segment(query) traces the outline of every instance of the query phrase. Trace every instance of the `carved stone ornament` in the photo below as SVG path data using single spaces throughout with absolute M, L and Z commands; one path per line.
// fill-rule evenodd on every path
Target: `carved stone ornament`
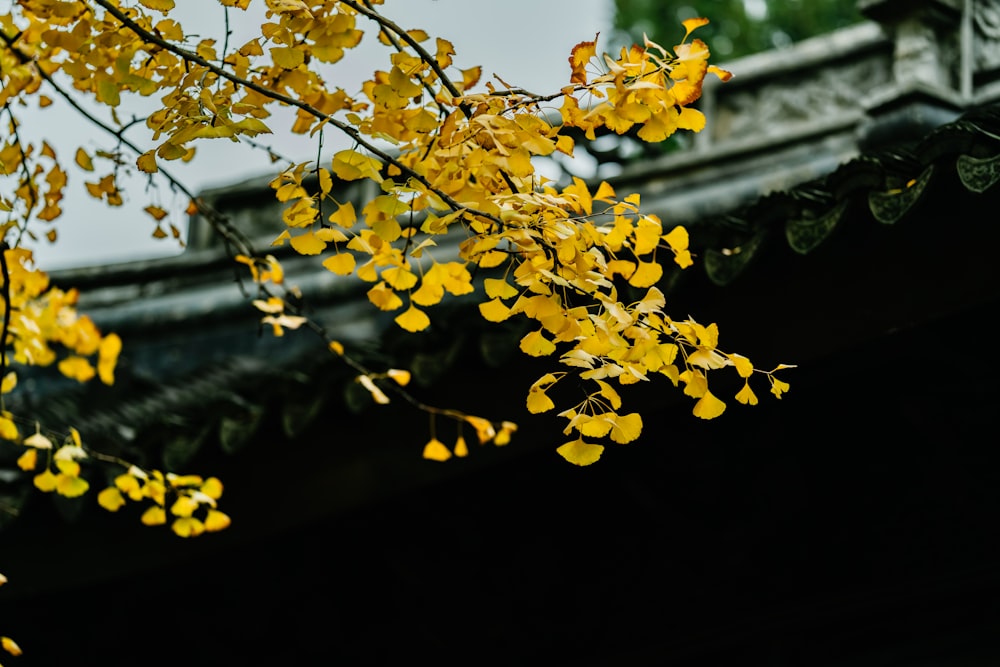
M 789 220 L 786 224 L 786 237 L 790 247 L 799 254 L 807 254 L 821 244 L 835 229 L 843 216 L 848 204 L 847 199 L 822 215 L 812 219 L 801 218 Z
M 707 276 L 715 284 L 719 286 L 725 286 L 737 278 L 747 267 L 759 249 L 763 239 L 763 232 L 736 247 L 722 251 L 710 249 L 705 252 L 704 265 Z
M 956 165 L 957 172 L 963 185 L 972 192 L 983 193 L 995 185 L 1000 179 L 1000 156 L 985 158 L 978 158 L 966 155 L 962 155 L 957 158 Z
M 917 202 L 923 193 L 933 173 L 933 165 L 929 165 L 919 176 L 908 183 L 905 187 L 892 189 L 887 191 L 876 191 L 869 194 L 869 207 L 874 218 L 884 224 L 893 224 L 900 220 Z

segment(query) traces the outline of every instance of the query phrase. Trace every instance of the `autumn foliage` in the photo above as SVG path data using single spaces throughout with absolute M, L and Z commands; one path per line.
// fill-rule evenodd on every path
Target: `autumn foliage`
M 268 0 L 259 34 L 239 45 L 192 37 L 172 16 L 173 0 L 17 0 L 0 18 L 0 99 L 8 131 L 0 144 L 0 211 L 3 236 L 3 393 L 16 391 L 18 365 L 56 365 L 66 377 L 111 383 L 122 341 L 74 311 L 75 293 L 52 288 L 21 242 L 32 235 L 53 239 L 67 178 L 63 163 L 49 144 L 29 145 L 17 133 L 30 105 L 64 104 L 82 96 L 108 108 L 108 121 L 80 109 L 82 121 L 105 133 L 113 149 L 97 155 L 80 146 L 72 155 L 76 166 L 93 176 L 83 184 L 90 195 L 113 206 L 123 201 L 117 181 L 126 169 L 170 182 L 225 239 L 255 292 L 249 304 L 276 335 L 306 326 L 319 334 L 379 404 L 399 393 L 433 417 L 423 457 L 440 461 L 469 454 L 464 435 L 449 446 L 435 435 L 434 418 L 455 419 L 475 443 L 507 444 L 517 425 L 426 403 L 406 393 L 410 377 L 406 370 L 366 368 L 301 310 L 299 295 L 272 254 L 257 251 L 230 220 L 201 201 L 169 172 L 172 161 L 197 159 L 198 147 L 216 140 L 243 142 L 281 130 L 315 137 L 334 131 L 349 138 L 353 147 L 281 168 L 270 184 L 283 209 L 283 230 L 271 245 L 287 244 L 333 274 L 361 278 L 373 308 L 394 314 L 396 325 L 411 333 L 433 327 L 434 305 L 453 297 L 474 295 L 482 318 L 492 323 L 520 317 L 532 324 L 518 345 L 525 356 L 551 358 L 551 369 L 525 389 L 528 412 L 560 411 L 567 440 L 556 451 L 573 464 L 588 465 L 600 458 L 606 442 L 627 443 L 640 438 L 644 420 L 619 395 L 620 386 L 666 381 L 692 399 L 695 417 L 714 419 L 726 409 L 725 399 L 710 391 L 710 371 L 729 368 L 745 380 L 734 400 L 751 405 L 759 401 L 750 383 L 755 376 L 779 398 L 789 385 L 737 354 L 720 350 L 718 326 L 669 316 L 659 283 L 667 262 L 683 268 L 693 264 L 686 230 L 643 213 L 639 195 L 616 192 L 610 184 L 547 180 L 535 168 L 542 157 L 575 152 L 570 128 L 590 138 L 605 128 L 656 143 L 679 130 L 700 131 L 706 118 L 695 108 L 706 74 L 726 80 L 730 74 L 708 64 L 709 48 L 692 34 L 705 19 L 685 21 L 683 39 L 669 50 L 649 40 L 612 56 L 599 53 L 597 37 L 571 50 L 565 88 L 542 96 L 495 80 L 481 84 L 479 67 L 460 68 L 450 42 L 401 27 L 377 10 L 378 0 Z M 99 492 L 98 502 L 112 512 L 127 502 L 144 503 L 143 524 L 168 524 L 182 537 L 225 528 L 230 519 L 216 507 L 223 490 L 219 480 L 146 469 L 89 450 L 85 433 L 58 434 L 6 410 L 0 413 L 0 437 L 24 450 L 18 462 L 40 490 L 76 497 L 88 489 L 81 462 L 121 466 L 113 485 Z M 329 84 L 330 68 L 367 35 L 391 47 L 392 57 L 356 92 Z M 152 140 L 148 146 L 129 142 L 116 112 L 131 96 L 155 97 L 159 106 L 144 119 Z M 378 194 L 358 207 L 335 197 L 337 182 L 364 180 L 376 183 Z M 557 406 L 549 392 L 570 379 L 586 389 L 577 403 Z M 273 127 L 274 109 L 286 105 L 296 109 L 291 128 Z M 170 236 L 161 226 L 166 211 L 149 203 L 155 236 Z M 229 12 L 246 10 L 251 0 L 218 0 Z M 457 242 L 458 253 L 446 250 L 444 240 Z M 624 286 L 639 298 L 623 299 Z

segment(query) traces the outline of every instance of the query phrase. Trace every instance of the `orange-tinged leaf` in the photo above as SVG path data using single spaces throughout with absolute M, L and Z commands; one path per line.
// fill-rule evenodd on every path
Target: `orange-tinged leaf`
M 733 77 L 732 73 L 727 70 L 722 69 L 714 65 L 709 65 L 706 72 L 716 75 L 720 80 L 724 82 L 728 81 Z
M 571 66 L 571 72 L 570 83 L 586 84 L 587 80 L 586 67 L 590 60 L 596 56 L 596 44 L 599 34 L 599 32 L 595 37 L 594 41 L 583 41 L 574 46 L 568 60 Z
M 146 212 L 156 220 L 159 221 L 167 216 L 167 211 L 160 207 L 152 205 L 148 205 L 143 210 Z
M 452 458 L 452 453 L 441 441 L 436 438 L 432 438 L 424 447 L 422 456 L 426 459 L 442 462 Z
M 683 41 L 696 29 L 709 23 L 709 19 L 702 17 L 695 17 L 681 21 L 686 31 Z
M 556 451 L 566 460 L 576 465 L 583 466 L 589 465 L 596 462 L 601 456 L 604 450 L 604 446 L 596 444 L 587 443 L 581 438 L 561 445 Z
M 706 391 L 704 395 L 698 400 L 693 409 L 694 416 L 704 419 L 713 419 L 721 415 L 726 410 L 726 404 L 713 395 L 710 391 Z
M 83 148 L 78 148 L 75 155 L 75 162 L 82 169 L 89 172 L 94 170 L 94 166 L 90 157 Z

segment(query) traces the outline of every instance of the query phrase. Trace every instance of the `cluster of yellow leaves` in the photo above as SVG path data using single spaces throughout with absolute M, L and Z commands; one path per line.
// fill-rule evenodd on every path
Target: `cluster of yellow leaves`
M 81 475 L 81 461 L 87 459 L 88 455 L 82 445 L 79 433 L 75 429 L 71 429 L 71 433 L 58 448 L 54 447 L 53 442 L 36 427 L 36 432 L 22 441 L 25 450 L 17 461 L 19 467 L 25 471 L 39 471 L 39 456 L 44 456 L 45 460 L 41 467 L 41 471 L 36 474 L 33 481 L 35 487 L 46 493 L 54 492 L 68 498 L 76 498 L 87 492 L 90 484 Z
M 102 335 L 89 317 L 77 313 L 75 307 L 78 297 L 76 290 L 65 291 L 50 284 L 48 275 L 33 267 L 31 251 L 21 248 L 3 250 L 10 284 L 0 286 L 9 299 L 9 304 L 0 295 L 0 308 L 10 316 L 5 345 L 12 350 L 12 360 L 21 365 L 48 366 L 55 363 L 62 374 L 80 382 L 85 382 L 96 376 L 105 384 L 113 384 L 114 373 L 122 343 L 116 334 Z M 16 385 L 16 373 L 10 372 L 3 380 L 1 395 L 13 390 Z M 0 438 L 17 439 L 16 431 L 9 437 L 11 426 L 0 428 Z
M 134 502 L 149 501 L 149 505 L 141 517 L 141 523 L 150 526 L 166 524 L 169 515 L 173 517 L 170 528 L 181 537 L 197 536 L 203 533 L 222 530 L 230 525 L 230 518 L 216 507 L 223 490 L 222 484 L 215 476 L 205 479 L 196 475 L 180 475 L 153 470 L 145 470 L 131 464 L 126 471 L 115 478 L 113 484 L 102 490 L 96 498 L 100 506 L 115 513 L 130 500 Z M 32 483 L 42 492 L 53 493 L 69 498 L 79 497 L 89 490 L 90 484 L 82 475 L 81 461 L 91 458 L 84 446 L 79 433 L 74 428 L 58 448 L 36 426 L 36 432 L 22 441 L 24 451 L 17 461 L 19 467 L 26 472 L 36 472 Z M 0 417 L 0 428 L 5 428 L 5 422 L 10 422 L 10 416 L 5 414 Z
M 141 516 L 141 522 L 148 526 L 165 525 L 169 519 L 172 531 L 180 537 L 195 537 L 207 532 L 215 532 L 227 528 L 231 522 L 230 517 L 216 508 L 223 491 L 222 483 L 215 477 L 205 479 L 197 475 L 180 475 L 158 471 L 146 471 L 132 465 L 127 471 L 117 476 L 112 484 L 98 493 L 98 503 L 108 511 L 116 512 L 130 500 L 135 502 L 152 501 Z
M 504 446 L 510 443 L 512 434 L 517 431 L 518 427 L 516 423 L 509 421 L 503 421 L 499 424 L 478 416 L 461 414 L 452 411 L 452 416 L 463 426 L 470 426 L 473 430 L 480 445 L 491 443 L 497 446 Z M 469 452 L 466 440 L 461 430 L 451 450 L 434 435 L 426 444 L 423 451 L 423 458 L 441 462 L 449 460 L 453 456 L 461 458 L 467 456 Z
M 545 376 L 529 391 L 529 406 L 540 412 L 554 379 L 571 372 L 593 388 L 582 402 L 562 413 L 577 438 L 559 451 L 578 464 L 596 459 L 594 447 L 582 438 L 630 442 L 642 432 L 641 416 L 624 411 L 612 384 L 629 385 L 664 376 L 695 400 L 694 415 L 708 419 L 722 414 L 726 404 L 708 390 L 708 371 L 731 366 L 746 380 L 757 370 L 744 358 L 717 349 L 717 327 L 667 317 L 659 284 L 671 262 L 681 269 L 693 264 L 686 230 L 641 212 L 638 194 L 619 196 L 609 184 L 553 183 L 536 172 L 537 159 L 558 154 L 573 156 L 574 143 L 564 130 L 578 127 L 590 138 L 602 127 L 621 134 L 635 128 L 640 139 L 659 142 L 678 130 L 701 131 L 705 117 L 694 107 L 708 73 L 728 80 L 729 73 L 708 64 L 708 46 L 691 35 L 706 19 L 685 20 L 683 40 L 670 49 L 650 41 L 621 50 L 618 58 L 598 54 L 597 40 L 580 42 L 569 55 L 569 83 L 556 94 L 542 96 L 492 82 L 476 93 L 480 69 L 455 67 L 453 44 L 418 30 L 404 30 L 374 11 L 375 3 L 352 0 L 265 0 L 268 14 L 257 37 L 223 54 L 212 40 L 193 41 L 169 15 L 171 0 L 144 0 L 124 9 L 111 0 L 22 0 L 17 20 L 0 15 L 5 102 L 35 92 L 43 76 L 59 72 L 77 89 L 114 109 L 122 92 L 159 97 L 163 105 L 146 119 L 157 145 L 137 157 L 138 170 L 155 174 L 158 160 L 192 159 L 196 140 L 248 138 L 269 131 L 270 106 L 283 103 L 297 108 L 291 132 L 315 134 L 331 127 L 350 135 L 355 147 L 337 152 L 329 162 L 291 164 L 271 182 L 286 228 L 273 242 L 320 259 L 329 272 L 369 282 L 368 299 L 406 331 L 421 332 L 433 325 L 427 309 L 447 297 L 485 292 L 479 311 L 491 323 L 522 316 L 534 324 L 519 346 L 527 356 L 553 357 L 570 370 Z M 394 49 L 385 68 L 375 72 L 355 98 L 325 82 L 322 67 L 338 61 L 362 39 L 361 16 L 377 25 L 379 39 Z M 241 255 L 261 293 L 254 303 L 276 336 L 308 322 L 289 301 L 282 269 L 274 258 Z M 372 182 L 379 192 L 359 208 L 334 198 L 335 180 Z M 117 192 L 112 174 L 87 187 L 112 204 Z M 358 377 L 379 403 L 389 401 L 369 372 Z M 442 458 L 449 449 L 432 437 L 428 458 Z M 750 405 L 758 400 L 747 382 L 735 400 Z M 764 373 L 777 397 L 788 387 L 770 372 Z M 247 9 L 248 0 L 219 0 L 226 8 Z M 628 289 L 645 291 L 637 301 L 620 296 Z M 485 440 L 510 437 L 502 426 Z M 48 191 L 59 191 L 61 180 L 57 172 Z M 475 427 L 461 412 L 449 416 Z M 549 114 L 559 99 L 558 119 Z

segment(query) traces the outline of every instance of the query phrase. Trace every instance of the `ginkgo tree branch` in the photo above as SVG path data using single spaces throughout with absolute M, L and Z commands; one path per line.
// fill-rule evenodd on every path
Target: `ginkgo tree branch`
M 471 106 L 461 99 L 462 93 L 457 87 L 437 61 L 418 41 L 394 22 L 371 9 L 367 2 L 357 3 L 352 0 L 341 0 L 341 2 L 375 21 L 381 26 L 389 29 L 384 31 L 387 38 L 398 51 L 404 51 L 400 39 L 413 49 L 424 63 L 428 65 L 437 76 L 441 84 L 458 103 L 458 107 L 468 120 L 474 116 Z M 508 173 L 504 170 L 498 171 L 512 193 L 518 193 L 519 189 Z M 429 83 L 421 78 L 421 84 L 433 99 L 437 96 Z
M 251 243 L 226 217 L 207 204 L 177 178 L 164 168 L 158 167 L 158 173 L 171 184 L 170 185 L 188 198 L 205 217 L 224 240 L 235 245 L 240 253 L 249 256 L 256 255 Z M 82 116 L 91 123 L 114 137 L 123 145 L 138 155 L 142 154 L 143 150 L 127 138 L 120 132 L 95 116 L 85 109 L 49 75 L 39 69 L 40 74 L 53 89 L 61 97 Z
M 442 84 L 453 97 L 458 98 L 462 97 L 462 92 L 457 88 L 437 61 L 426 49 L 405 30 L 390 19 L 371 9 L 367 2 L 361 3 L 351 0 L 340 0 L 340 2 L 379 24 L 382 28 L 387 28 L 410 46 L 427 65 L 435 72 Z M 387 32 L 387 36 L 392 39 L 392 35 Z M 466 110 L 466 116 L 470 115 Z
M 165 49 L 185 60 L 203 67 L 217 75 L 275 101 L 295 107 L 320 120 L 328 122 L 385 163 L 393 165 L 409 178 L 416 180 L 432 192 L 454 211 L 461 211 L 473 216 L 490 220 L 498 224 L 503 224 L 500 219 L 488 213 L 463 205 L 444 192 L 432 185 L 426 178 L 368 140 L 354 127 L 326 113 L 307 103 L 231 73 L 195 53 L 191 52 L 165 40 L 136 23 L 117 7 L 107 0 L 92 0 L 117 19 L 127 28 L 145 41 Z

